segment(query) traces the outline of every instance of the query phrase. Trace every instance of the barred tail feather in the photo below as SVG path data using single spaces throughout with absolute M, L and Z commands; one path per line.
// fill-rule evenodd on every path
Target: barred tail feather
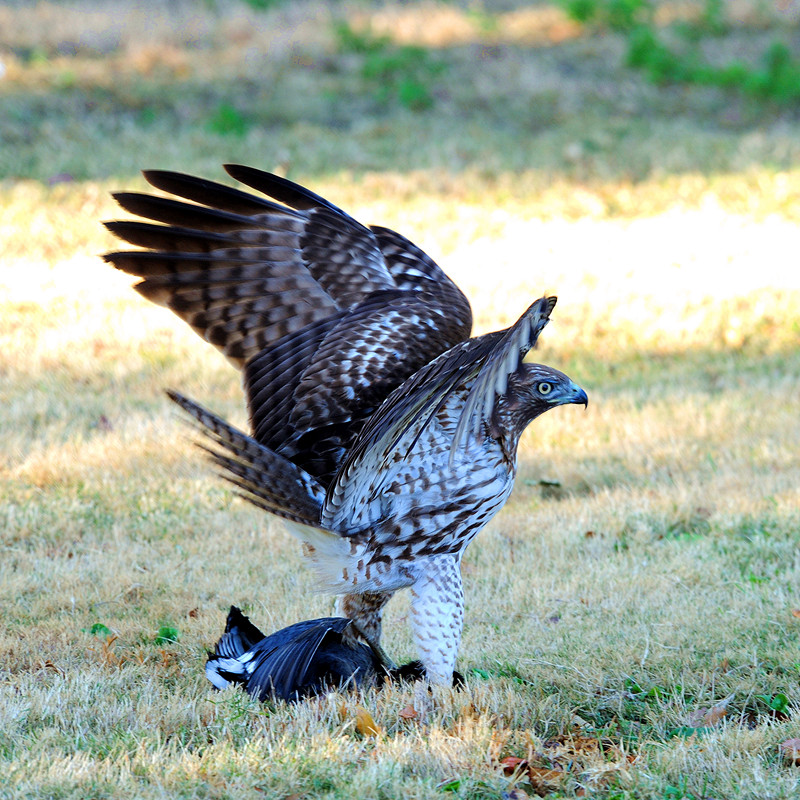
M 198 443 L 216 465 L 222 468 L 221 476 L 239 488 L 240 496 L 257 506 L 290 521 L 313 527 L 318 526 L 325 493 L 324 488 L 310 475 L 282 456 L 267 448 L 196 403 L 174 391 L 168 390 L 167 395 L 195 420 L 201 433 L 213 443 L 213 447 Z
M 198 404 L 174 391 L 168 390 L 167 395 L 195 420 L 199 430 L 214 446 L 198 442 L 197 446 L 206 452 L 214 464 L 221 468 L 220 476 L 235 486 L 239 496 L 256 506 L 285 520 L 289 531 L 302 542 L 304 555 L 309 559 L 319 579 L 319 589 L 340 593 L 348 587 L 342 587 L 343 571 L 349 564 L 359 546 L 353 538 L 320 527 L 321 508 L 325 498 L 325 491 L 321 484 L 299 467 L 227 423 Z

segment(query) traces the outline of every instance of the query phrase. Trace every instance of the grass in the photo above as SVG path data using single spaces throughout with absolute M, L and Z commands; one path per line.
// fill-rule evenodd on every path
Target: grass
M 655 87 L 620 66 L 625 42 L 613 33 L 586 35 L 553 7 L 316 5 L 165 5 L 147 20 L 124 3 L 0 4 L 0 59 L 3 63 L 0 165 L 0 395 L 0 547 L 0 798 L 498 797 L 509 791 L 607 799 L 794 798 L 800 774 L 780 756 L 779 743 L 797 735 L 800 687 L 798 531 L 800 527 L 800 292 L 795 255 L 800 249 L 800 150 L 794 111 L 700 87 Z M 241 604 L 265 630 L 331 611 L 330 598 L 314 595 L 296 545 L 280 524 L 234 499 L 201 461 L 161 389 L 174 386 L 243 425 L 239 380 L 226 363 L 163 310 L 148 306 L 96 255 L 116 245 L 97 222 L 117 216 L 109 191 L 141 187 L 140 167 L 181 169 L 218 178 L 226 160 L 241 160 L 301 180 L 363 220 L 396 227 L 433 255 L 470 295 L 479 332 L 507 324 L 540 292 L 553 290 L 561 299 L 536 358 L 565 370 L 590 391 L 590 410 L 561 409 L 536 422 L 524 437 L 516 493 L 465 555 L 466 627 L 459 663 L 469 689 L 432 697 L 408 686 L 360 696 L 336 695 L 292 707 L 254 704 L 237 692 L 213 693 L 202 672 L 205 650 L 219 637 L 228 605 Z M 758 53 L 785 21 L 744 18 L 709 45 L 723 63 L 728 49 Z M 413 656 L 401 596 L 387 614 L 387 648 L 400 658 Z M 502 759 L 527 759 L 533 770 L 504 775 Z M 359 706 L 369 710 L 380 733 L 359 732 Z M 389 92 L 379 92 L 374 64 L 391 70 Z M 421 102 L 404 102 L 403 81 L 415 82 Z M 428 55 L 411 64 L 415 46 Z

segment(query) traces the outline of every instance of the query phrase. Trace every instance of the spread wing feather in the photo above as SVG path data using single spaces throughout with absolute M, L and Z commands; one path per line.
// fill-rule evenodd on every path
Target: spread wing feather
M 106 226 L 120 238 L 151 250 L 108 253 L 104 258 L 123 270 L 145 279 L 135 287 L 147 298 L 171 308 L 205 338 L 220 348 L 239 367 L 271 342 L 342 308 L 348 308 L 376 290 L 395 287 L 373 233 L 319 197 L 320 207 L 311 207 L 308 197 L 301 211 L 213 182 L 171 172 L 149 171 L 143 174 L 154 187 L 205 205 L 133 192 L 116 193 L 115 198 L 126 211 L 162 224 L 135 222 L 109 222 Z M 230 316 L 239 321 L 224 330 L 217 327 L 212 337 L 203 317 L 207 297 L 189 291 L 213 285 L 218 289 L 216 301 L 223 304 L 227 293 L 232 304 L 244 305 L 245 313 Z M 260 319 L 261 309 L 246 302 L 282 292 L 281 282 L 291 278 L 303 286 L 303 302 L 286 302 L 284 297 L 271 305 L 272 315 Z M 263 172 L 265 188 L 274 180 L 279 194 L 289 197 L 289 182 Z M 277 314 L 284 326 L 275 328 Z
M 278 176 L 239 165 L 227 165 L 229 175 L 272 198 L 267 199 L 211 181 L 172 172 L 148 171 L 143 174 L 151 185 L 174 196 L 170 198 L 127 192 L 114 195 L 124 209 L 152 221 L 112 221 L 106 226 L 119 237 L 146 250 L 111 252 L 105 258 L 120 269 L 143 278 L 135 287 L 145 298 L 168 307 L 244 371 L 244 382 L 254 439 L 296 464 L 327 485 L 360 428 L 391 391 L 422 366 L 469 335 L 472 314 L 467 299 L 428 256 L 406 238 L 384 227 L 367 228 L 321 196 Z
M 326 514 L 331 513 L 340 504 L 342 487 L 348 484 L 353 473 L 358 470 L 374 471 L 375 475 L 389 460 L 405 434 L 421 419 L 429 420 L 455 388 L 476 375 L 483 359 L 503 333 L 495 332 L 459 343 L 422 368 L 397 389 L 392 392 L 380 408 L 369 420 L 348 452 L 333 483 L 329 486 L 325 504 Z M 405 450 L 411 449 L 404 445 Z
M 236 164 L 225 164 L 224 168 L 229 175 L 241 183 L 257 190 L 293 208 L 301 210 L 307 210 L 315 208 L 326 208 L 349 220 L 355 225 L 360 225 L 342 210 L 329 201 L 306 188 L 287 179 L 249 166 Z
M 314 431 L 315 457 L 322 460 L 312 471 L 325 485 L 330 481 L 365 420 L 375 412 L 390 393 L 413 373 L 450 346 L 458 330 L 442 311 L 442 301 L 431 297 L 430 293 L 396 292 L 394 302 L 382 302 L 382 298 L 369 299 L 350 313 L 327 335 L 313 354 L 299 382 L 288 421 L 295 438 L 288 444 L 300 452 L 307 450 L 307 431 Z
M 435 262 L 423 251 L 404 236 L 388 228 L 377 226 L 371 226 L 387 265 L 389 271 L 399 288 L 408 289 L 416 289 L 425 285 L 426 281 L 438 286 L 445 282 L 450 282 Z
M 347 455 L 334 484 L 328 487 L 325 510 L 335 507 L 342 485 L 349 481 L 354 471 L 364 469 L 377 473 L 390 462 L 401 443 L 406 457 L 428 423 L 455 391 L 465 396 L 451 446 L 451 458 L 468 434 L 479 435 L 482 424 L 490 422 L 497 398 L 505 392 L 509 375 L 519 368 L 524 356 L 534 345 L 556 302 L 555 296 L 536 300 L 511 328 L 477 337 L 458 344 L 421 369 L 390 395 L 378 411 L 370 418 Z M 402 442 L 406 433 L 417 425 L 417 432 L 411 443 Z

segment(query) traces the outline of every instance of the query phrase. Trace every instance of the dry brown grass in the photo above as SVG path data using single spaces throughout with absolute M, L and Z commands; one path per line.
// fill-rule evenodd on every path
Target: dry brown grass
M 800 483 L 800 233 L 800 149 L 790 113 L 740 108 L 732 121 L 719 94 L 646 87 L 605 60 L 619 45 L 613 38 L 559 37 L 549 27 L 557 13 L 542 6 L 516 12 L 536 22 L 524 49 L 498 35 L 510 17 L 504 7 L 492 32 L 466 6 L 436 5 L 430 26 L 418 25 L 431 8 L 294 5 L 260 15 L 241 5 L 221 4 L 219 12 L 166 3 L 152 21 L 125 3 L 0 5 L 0 57 L 8 68 L 0 90 L 9 112 L 0 125 L 12 148 L 2 153 L 0 301 L 0 613 L 0 797 L 270 797 L 497 798 L 514 784 L 498 761 L 550 752 L 554 738 L 574 736 L 602 742 L 601 752 L 577 757 L 552 788 L 566 798 L 795 798 L 799 773 L 780 758 L 778 743 L 798 734 Z M 116 216 L 109 190 L 142 187 L 138 167 L 180 168 L 218 178 L 224 159 L 285 170 L 364 220 L 396 227 L 437 257 L 473 300 L 478 332 L 505 325 L 545 289 L 561 299 L 536 358 L 566 370 L 591 393 L 588 414 L 563 408 L 534 423 L 522 442 L 519 484 L 508 506 L 469 549 L 464 567 L 468 606 L 460 663 L 469 689 L 431 698 L 409 686 L 358 697 L 336 695 L 296 706 L 258 706 L 235 691 L 214 693 L 201 674 L 204 652 L 221 631 L 227 605 L 237 602 L 266 630 L 331 611 L 330 599 L 313 594 L 295 543 L 278 523 L 237 501 L 203 464 L 161 390 L 175 386 L 243 425 L 239 380 L 225 362 L 163 311 L 149 306 L 96 255 L 115 246 L 97 221 Z M 370 21 L 411 42 L 423 29 L 448 65 L 430 112 L 364 102 L 357 55 L 337 52 L 331 20 Z M 210 132 L 196 121 L 247 90 L 260 114 L 278 113 L 280 125 L 252 124 L 241 137 Z M 412 656 L 402 596 L 389 609 L 386 646 L 400 657 Z M 729 697 L 725 718 L 690 735 L 700 712 Z M 366 737 L 356 730 L 357 705 L 369 709 L 382 733 Z M 179 644 L 154 643 L 163 624 L 180 630 Z M 265 102 L 253 87 L 275 79 L 273 98 Z M 768 702 L 782 694 L 789 709 L 775 714 Z M 398 712 L 411 703 L 421 718 L 405 721 Z M 90 635 L 95 622 L 109 627 L 111 638 Z M 144 106 L 158 109 L 154 121 L 135 116 Z M 339 127 L 323 124 L 334 108 Z

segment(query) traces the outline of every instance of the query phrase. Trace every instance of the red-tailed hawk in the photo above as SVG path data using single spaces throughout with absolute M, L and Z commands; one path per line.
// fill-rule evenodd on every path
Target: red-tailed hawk
M 465 296 L 427 255 L 402 236 L 386 228 L 363 226 L 327 200 L 283 178 L 243 166 L 225 166 L 231 176 L 273 199 L 181 174 L 156 171 L 143 173 L 152 186 L 194 203 L 135 193 L 115 194 L 123 209 L 161 224 L 132 221 L 106 223 L 112 233 L 147 250 L 107 253 L 108 262 L 143 279 L 135 287 L 142 295 L 173 310 L 242 370 L 252 432 L 248 436 L 176 392 L 169 395 L 196 420 L 206 437 L 205 450 L 246 500 L 285 519 L 326 588 L 339 596 L 338 610 L 379 654 L 382 608 L 397 589 L 411 588 L 410 617 L 414 638 L 429 681 L 451 683 L 461 633 L 464 603 L 459 563 L 469 542 L 506 502 L 515 481 L 517 445 L 522 431 L 536 417 L 557 405 L 588 402 L 586 393 L 558 369 L 522 362 L 548 321 L 557 299 L 544 297 L 534 302 L 511 328 L 470 339 L 471 309 Z

